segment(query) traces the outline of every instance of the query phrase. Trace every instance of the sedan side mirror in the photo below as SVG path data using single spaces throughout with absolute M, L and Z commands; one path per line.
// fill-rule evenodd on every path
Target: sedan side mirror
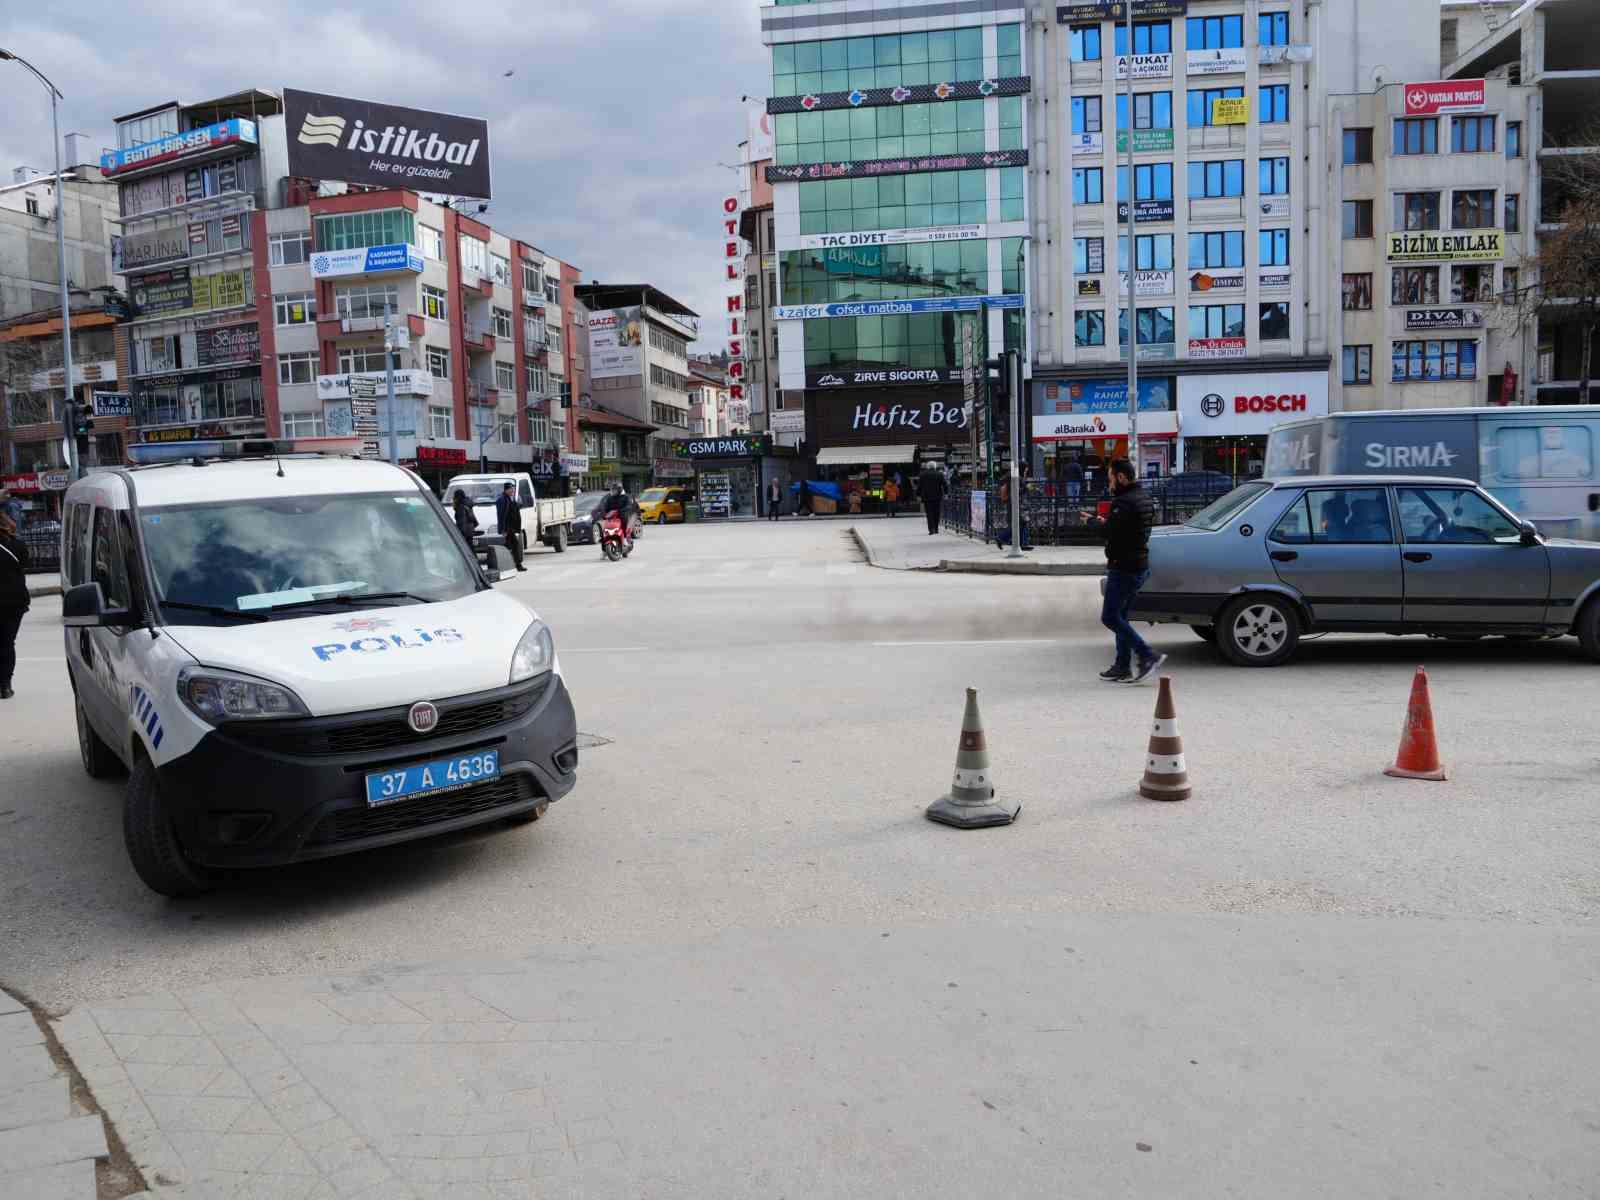
M 91 582 L 71 587 L 63 596 L 63 626 L 80 628 L 130 625 L 133 619 L 131 611 L 120 609 L 107 609 L 103 589 L 99 583 Z
M 1541 545 L 1541 541 L 1538 529 L 1531 521 L 1522 521 L 1519 526 L 1520 534 L 1520 542 L 1522 546 L 1529 547 Z

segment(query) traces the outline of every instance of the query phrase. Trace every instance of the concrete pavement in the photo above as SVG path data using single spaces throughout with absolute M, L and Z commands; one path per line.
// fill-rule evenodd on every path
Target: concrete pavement
M 1572 643 L 1458 645 L 1394 639 L 1325 638 L 1281 671 L 1237 671 L 1182 629 L 1153 635 L 1169 651 L 1196 799 L 1176 806 L 1135 799 L 1154 693 L 1095 682 L 1109 656 L 1092 579 L 1009 579 L 869 569 L 840 523 L 653 528 L 627 563 L 606 564 L 592 547 L 536 556 L 508 588 L 551 621 L 587 742 L 577 791 L 536 824 L 238 878 L 201 900 L 165 902 L 137 884 L 120 843 L 120 782 L 89 783 L 77 767 L 56 602 L 38 602 L 23 627 L 18 709 L 4 711 L 9 794 L 0 802 L 3 976 L 40 1000 L 159 1195 L 637 1196 L 860 1195 L 1585 1195 L 1600 1172 L 1600 1074 L 1588 1028 L 1597 996 L 1600 843 L 1589 758 L 1594 671 Z M 1025 805 L 1015 827 L 966 835 L 927 823 L 921 809 L 947 787 L 967 685 L 980 689 L 999 788 Z M 1416 662 L 1428 662 L 1450 784 L 1385 781 Z
M 1099 546 L 1041 546 L 1024 552 L 1022 559 L 1009 558 L 1005 549 L 974 539 L 945 532 L 929 535 L 920 513 L 913 518 L 861 522 L 851 527 L 869 564 L 889 570 L 938 570 L 982 574 L 1060 576 L 1102 576 L 1106 567 L 1103 551 Z

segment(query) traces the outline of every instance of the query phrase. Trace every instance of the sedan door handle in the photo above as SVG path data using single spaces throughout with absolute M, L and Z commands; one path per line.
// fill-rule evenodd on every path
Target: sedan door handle
M 1298 552 L 1281 550 L 1271 552 L 1270 556 L 1274 561 L 1283 562 L 1290 562 L 1295 561 L 1299 557 Z
M 1422 563 L 1430 561 L 1434 555 L 1428 552 L 1406 552 L 1403 556 L 1405 560 L 1414 563 Z

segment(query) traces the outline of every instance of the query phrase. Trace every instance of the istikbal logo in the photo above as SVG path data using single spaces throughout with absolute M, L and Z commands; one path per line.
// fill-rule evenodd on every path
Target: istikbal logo
M 473 165 L 481 143 L 476 137 L 469 142 L 452 142 L 441 139 L 436 132 L 386 124 L 381 128 L 368 128 L 360 118 L 355 120 L 346 140 L 347 118 L 337 115 L 319 115 L 307 113 L 296 137 L 300 143 L 401 158 L 408 158 L 432 163 L 442 161 L 454 166 Z
M 307 113 L 298 134 L 298 141 L 304 144 L 321 145 L 337 148 L 341 143 L 346 125 L 345 118 L 337 115 L 323 116 Z

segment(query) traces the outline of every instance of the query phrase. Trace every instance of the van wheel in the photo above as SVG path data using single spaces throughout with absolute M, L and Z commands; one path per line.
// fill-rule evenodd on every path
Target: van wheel
M 1600 598 L 1590 599 L 1580 614 L 1575 629 L 1584 653 L 1593 661 L 1600 662 Z
M 112 776 L 121 769 L 121 764 L 111 749 L 92 727 L 80 700 L 75 702 L 75 715 L 80 756 L 84 770 L 91 779 L 102 779 Z
M 171 898 L 195 895 L 211 889 L 210 873 L 186 860 L 177 838 L 170 814 L 163 798 L 156 770 L 148 759 L 141 758 L 131 775 L 125 796 L 124 825 L 125 844 L 136 873 L 150 889 Z
M 1212 645 L 1216 644 L 1216 627 L 1209 625 L 1190 626 L 1192 632 L 1202 641 Z
M 1273 667 L 1287 660 L 1296 648 L 1300 634 L 1298 617 L 1286 601 L 1270 595 L 1259 594 L 1241 597 L 1226 607 L 1216 627 L 1216 645 L 1225 657 L 1236 665 L 1251 667 Z

